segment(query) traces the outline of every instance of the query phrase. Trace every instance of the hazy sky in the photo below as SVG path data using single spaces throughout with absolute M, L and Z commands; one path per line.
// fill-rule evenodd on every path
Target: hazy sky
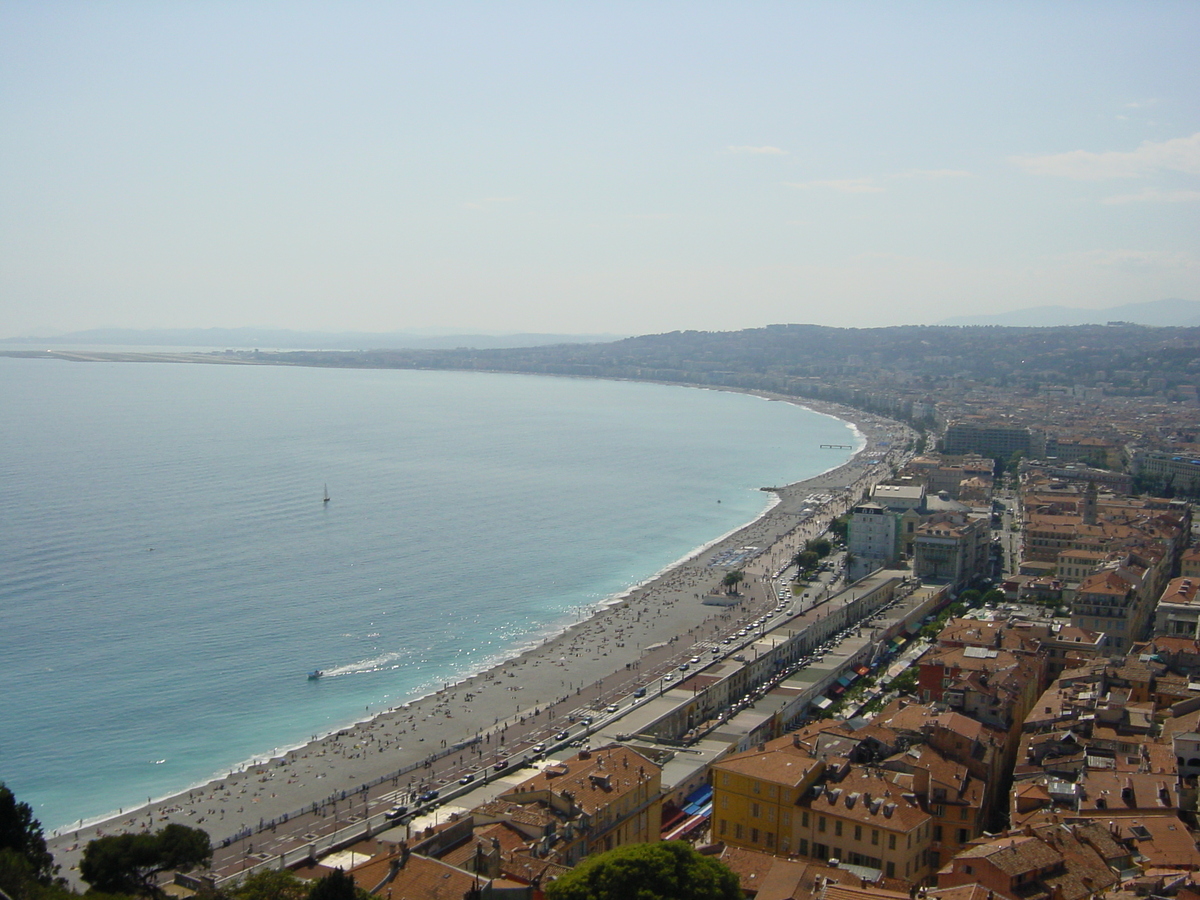
M 643 333 L 682 329 L 726 330 L 788 321 L 854 326 L 936 321 L 947 316 L 1048 304 L 1095 307 L 1173 297 L 1200 299 L 1200 3 L 1077 3 L 435 2 L 0 2 L 0 337 L 99 327 L 266 327 L 380 331 L 443 326 L 501 330 Z

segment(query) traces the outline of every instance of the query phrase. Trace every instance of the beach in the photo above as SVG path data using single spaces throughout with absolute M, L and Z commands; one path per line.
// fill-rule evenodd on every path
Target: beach
M 49 842 L 64 874 L 77 883 L 75 868 L 86 842 L 99 835 L 159 829 L 171 821 L 205 829 L 218 849 L 216 868 L 227 874 L 232 861 L 270 858 L 397 802 L 409 804 L 416 793 L 456 782 L 463 773 L 479 771 L 504 758 L 519 762 L 534 754 L 530 748 L 660 676 L 697 653 L 697 646 L 776 605 L 773 577 L 808 540 L 824 532 L 830 520 L 856 502 L 868 486 L 888 476 L 910 436 L 904 426 L 831 404 L 774 397 L 854 423 L 867 443 L 848 463 L 813 479 L 772 489 L 778 501 L 756 519 L 608 603 L 599 612 L 514 658 L 422 698 L 325 734 L 294 750 L 279 750 L 205 785 L 118 812 L 104 821 L 61 830 Z M 745 574 L 738 603 L 729 606 L 712 603 L 733 559 Z

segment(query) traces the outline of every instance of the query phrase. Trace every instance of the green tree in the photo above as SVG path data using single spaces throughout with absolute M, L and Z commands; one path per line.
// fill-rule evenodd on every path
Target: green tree
M 322 878 L 314 882 L 308 894 L 308 900 L 360 900 L 368 895 L 364 892 L 359 890 L 351 876 L 338 868 Z
M 310 885 L 300 879 L 290 871 L 286 870 L 262 870 L 247 877 L 230 894 L 232 900 L 305 900 L 310 890 Z
M 699 854 L 687 843 L 679 841 L 624 846 L 588 859 L 545 887 L 546 900 L 741 900 L 742 893 L 737 876 L 719 860 Z
M 209 836 L 202 830 L 171 823 L 155 834 L 129 834 L 105 836 L 87 843 L 80 865 L 80 876 L 97 891 L 153 897 L 162 895 L 155 879 L 161 872 L 176 870 L 185 872 L 211 862 L 212 852 Z
M 17 802 L 14 793 L 0 781 L 0 851 L 11 851 L 15 857 L 25 862 L 29 878 L 40 885 L 49 886 L 53 881 L 58 869 L 47 847 L 40 822 L 34 818 L 30 804 Z
M 737 587 L 744 579 L 744 573 L 740 570 L 735 570 L 727 573 L 723 578 L 722 583 L 727 594 L 733 594 L 737 593 Z
M 826 538 L 821 537 L 809 540 L 806 544 L 805 549 L 816 553 L 818 557 L 822 559 L 829 556 L 832 551 L 832 543 Z
M 840 541 L 844 543 L 848 537 L 850 514 L 843 515 L 832 520 L 829 527 L 829 531 Z
M 993 588 L 981 597 L 983 605 L 992 604 L 998 604 L 1004 602 L 1006 598 L 1003 590 L 999 588 Z
M 811 571 L 819 563 L 819 557 L 814 551 L 806 549 L 796 554 L 793 560 L 800 572 L 805 573 Z

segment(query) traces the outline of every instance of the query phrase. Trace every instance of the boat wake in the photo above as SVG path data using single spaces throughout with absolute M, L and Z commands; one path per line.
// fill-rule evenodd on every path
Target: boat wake
M 400 668 L 404 659 L 411 656 L 411 650 L 385 653 L 375 657 L 343 665 L 320 670 L 322 680 L 330 678 L 352 675 L 368 674 L 394 670 Z

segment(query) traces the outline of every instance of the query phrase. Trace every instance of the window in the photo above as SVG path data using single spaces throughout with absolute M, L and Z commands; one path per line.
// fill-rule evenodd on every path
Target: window
M 890 861 L 886 863 L 886 874 L 888 878 L 895 878 L 895 863 Z
M 734 834 L 735 838 L 739 840 L 743 838 L 743 825 L 740 823 L 735 823 L 735 832 Z
M 818 832 L 826 832 L 826 819 L 822 816 L 818 816 Z
M 727 827 L 728 823 L 726 819 L 722 818 L 718 820 L 718 830 L 719 834 L 723 835 L 727 833 Z
M 809 827 L 809 815 L 808 811 L 802 811 L 801 816 L 801 826 L 805 828 Z
M 973 866 L 967 863 L 964 867 L 965 874 L 969 875 L 973 874 Z
M 893 833 L 888 836 L 888 849 L 894 851 L 896 848 L 896 837 Z
M 759 830 L 756 828 L 751 828 L 751 837 L 750 839 L 752 843 L 759 843 Z
M 835 836 L 842 837 L 843 824 L 841 820 L 835 820 L 834 825 L 834 830 Z
M 871 841 L 872 845 L 878 845 L 879 843 L 880 833 L 878 829 L 872 829 Z
M 766 832 L 766 836 L 765 843 L 768 848 L 773 848 L 775 841 L 775 834 L 772 832 Z
M 936 842 L 942 840 L 942 825 L 935 825 L 934 828 L 933 838 Z
M 960 820 L 965 821 L 969 821 L 970 811 L 968 808 L 964 807 L 960 809 Z
M 857 842 L 862 840 L 862 829 L 861 825 L 854 825 L 854 838 Z
M 799 855 L 806 856 L 808 855 L 808 844 L 807 839 L 801 838 L 798 843 L 798 851 Z
M 721 809 L 728 809 L 729 805 L 729 796 L 725 794 L 721 795 Z
M 757 795 L 761 790 L 761 786 L 759 781 L 755 780 L 752 783 L 752 792 Z
M 957 835 L 959 844 L 963 844 L 967 843 L 969 839 L 969 835 L 967 829 L 958 829 Z
M 785 826 L 791 826 L 791 819 L 790 812 L 784 811 L 782 814 L 782 824 Z
M 751 806 L 751 817 L 756 818 L 760 817 L 760 808 L 758 803 L 752 801 Z
M 722 782 L 722 786 L 729 786 L 729 775 L 726 771 L 721 774 Z

